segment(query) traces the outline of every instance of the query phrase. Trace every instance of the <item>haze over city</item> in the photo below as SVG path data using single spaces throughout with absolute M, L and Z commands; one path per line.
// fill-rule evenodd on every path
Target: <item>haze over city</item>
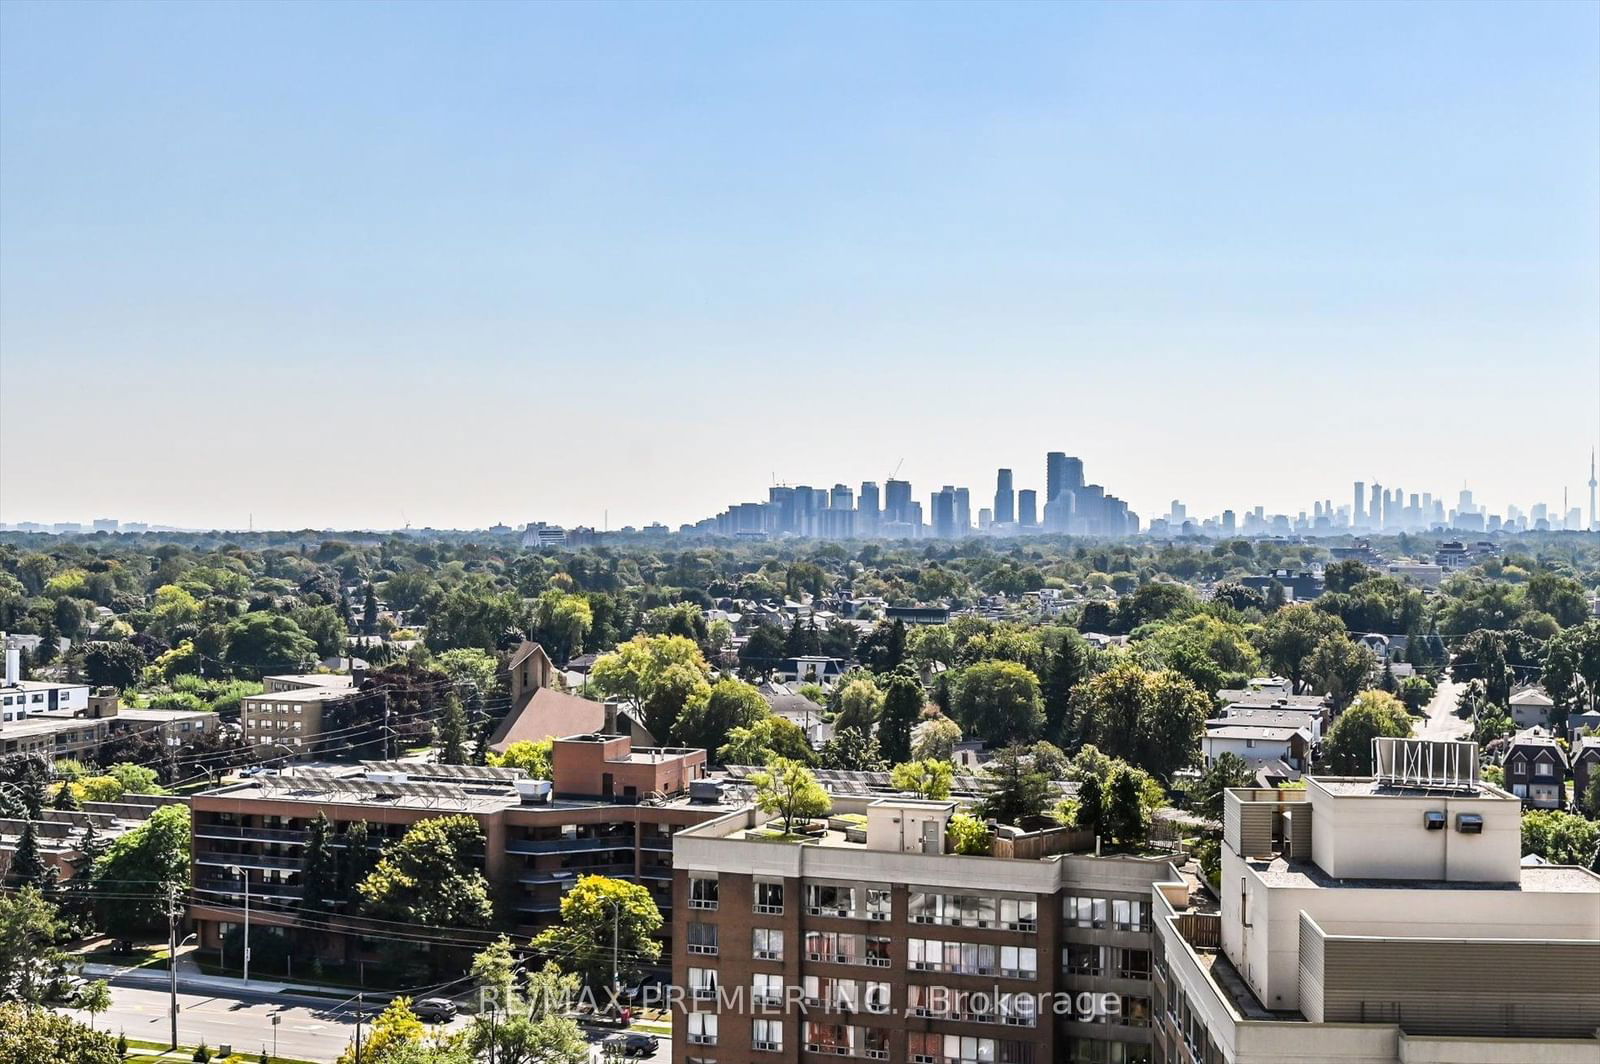
M 1142 515 L 1260 506 L 1292 514 L 1362 478 L 1450 496 L 1465 483 L 1490 507 L 1583 501 L 1596 420 L 1600 312 L 1599 115 L 1595 5 L 1392 6 L 1373 19 L 1358 6 L 619 7 L 546 5 L 499 8 L 212 5 L 11 5 L 0 12 L 0 385 L 0 522 L 125 518 L 194 527 L 475 527 L 537 519 L 593 526 L 692 521 L 785 484 L 883 481 L 898 462 L 920 497 L 948 482 L 991 493 L 996 466 L 1033 481 L 1052 448 L 1080 455 Z

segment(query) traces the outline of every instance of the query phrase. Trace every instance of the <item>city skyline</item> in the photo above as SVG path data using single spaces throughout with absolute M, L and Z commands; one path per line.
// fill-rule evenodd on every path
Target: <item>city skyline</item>
M 317 528 L 355 531 L 429 527 L 443 530 L 520 529 L 534 524 L 607 531 L 647 527 L 707 533 L 722 519 L 722 534 L 761 530 L 824 539 L 925 537 L 946 538 L 995 530 L 1003 534 L 1069 534 L 1107 538 L 1120 535 L 1337 534 L 1344 532 L 1425 531 L 1438 527 L 1473 531 L 1574 530 L 1600 530 L 1594 459 L 1582 491 L 1565 491 L 1561 500 L 1493 501 L 1468 486 L 1440 492 L 1360 479 L 1347 484 L 1344 497 L 1326 493 L 1283 510 L 1249 501 L 1211 511 L 1190 504 L 1181 493 L 1151 511 L 1140 512 L 1088 474 L 1082 457 L 1050 450 L 1036 479 L 1016 475 L 1020 465 L 994 468 L 994 492 L 969 484 L 918 485 L 902 476 L 871 480 L 768 485 L 765 499 L 751 498 L 685 521 L 668 521 L 658 515 L 631 522 L 558 521 L 549 514 L 505 514 L 477 524 L 451 524 L 421 520 L 402 525 L 268 524 L 250 519 L 244 524 L 180 524 L 131 516 L 45 517 L 0 520 L 0 531 L 80 532 L 231 530 L 278 531 Z M 1116 525 L 1072 523 L 1070 508 L 1061 512 L 1051 507 L 1051 484 L 1071 489 L 1084 489 L 1114 505 Z M 813 522 L 804 526 L 794 518 L 794 492 L 814 491 Z M 782 496 L 789 511 L 781 518 L 740 517 L 736 510 L 779 505 Z M 836 513 L 881 513 L 868 524 L 842 524 Z M 1015 530 L 1007 530 L 1002 495 L 1008 486 Z M 1457 512 L 1470 516 L 1457 524 Z
M 771 484 L 882 480 L 900 457 L 919 491 L 951 482 L 988 496 L 994 468 L 1069 445 L 1142 514 L 1160 513 L 1175 494 L 1203 513 L 1248 503 L 1286 511 L 1370 478 L 1444 491 L 1466 480 L 1487 500 L 1581 498 L 1595 425 L 1600 306 L 1597 8 L 1592 5 L 1398 6 L 1373 19 L 1359 5 L 749 6 L 737 10 L 544 5 L 497 8 L 202 5 L 12 4 L 0 7 L 0 292 L 0 521 L 121 514 L 183 526 L 481 526 L 531 513 L 568 524 L 687 522 Z

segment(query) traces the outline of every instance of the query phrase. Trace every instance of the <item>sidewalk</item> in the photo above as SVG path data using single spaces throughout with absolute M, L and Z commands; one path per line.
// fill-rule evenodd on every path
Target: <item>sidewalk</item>
M 191 957 L 179 956 L 177 979 L 179 990 L 200 990 L 230 994 L 249 993 L 265 995 L 286 994 L 305 994 L 342 1000 L 355 997 L 355 993 L 346 988 L 304 983 L 290 983 L 253 979 L 247 985 L 242 978 L 205 975 Z M 170 976 L 167 970 L 92 963 L 85 963 L 81 969 L 85 978 L 98 978 L 135 985 L 165 988 L 170 985 Z M 383 1000 L 387 995 L 374 992 L 369 995 L 375 1002 Z

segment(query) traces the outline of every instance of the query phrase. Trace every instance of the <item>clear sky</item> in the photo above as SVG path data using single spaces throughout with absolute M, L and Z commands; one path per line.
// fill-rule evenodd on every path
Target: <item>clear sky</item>
M 1600 4 L 637 4 L 32 4 L 0 4 L 0 521 L 124 518 L 202 526 L 473 526 L 540 519 L 571 524 L 691 520 L 787 483 L 883 480 L 900 460 L 920 499 L 945 482 L 992 493 L 995 466 L 1015 467 L 1018 487 L 1042 488 L 1045 450 L 1065 449 L 1148 519 L 1182 496 L 1194 512 L 1348 501 L 1353 478 L 1441 493 L 1468 481 L 1491 506 L 1583 496 L 1600 395 Z

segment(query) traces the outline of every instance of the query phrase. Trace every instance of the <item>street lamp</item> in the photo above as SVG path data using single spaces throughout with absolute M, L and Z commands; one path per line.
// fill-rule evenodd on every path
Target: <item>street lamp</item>
M 248 869 L 242 866 L 228 866 L 229 871 L 239 875 L 243 884 L 244 904 L 243 982 L 247 988 L 249 984 L 249 968 L 251 956 L 251 951 L 249 942 L 250 920 L 250 899 L 248 875 Z
M 169 976 L 170 992 L 171 1050 L 176 1052 L 178 1045 L 178 1034 L 177 1025 L 179 1009 L 177 999 L 177 967 L 178 951 L 191 940 L 198 938 L 197 933 L 190 933 L 180 941 L 176 940 L 175 931 L 169 938 Z M 171 927 L 176 928 L 175 907 Z

